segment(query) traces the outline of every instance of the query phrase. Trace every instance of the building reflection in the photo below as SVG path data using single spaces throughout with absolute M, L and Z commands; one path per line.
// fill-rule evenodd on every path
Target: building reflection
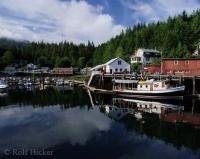
M 192 106 L 191 111 L 185 110 L 184 101 L 176 103 L 174 102 L 167 102 L 149 101 L 134 99 L 118 98 L 114 97 L 110 97 L 111 100 L 105 99 L 105 96 L 109 96 L 107 95 L 103 95 L 91 94 L 90 92 L 90 100 L 93 104 L 91 105 L 100 105 L 101 109 L 107 115 L 111 118 L 115 119 L 116 120 L 120 120 L 127 115 L 131 115 L 138 120 L 144 122 L 149 119 L 150 116 L 156 118 L 161 121 L 166 122 L 173 123 L 177 123 L 187 124 L 192 126 L 195 128 L 200 128 L 200 113 L 198 112 L 194 112 L 194 102 Z
M 93 104 L 91 105 L 94 107 L 99 107 L 100 111 L 113 120 L 117 120 L 118 122 L 123 124 L 130 132 L 136 132 L 139 134 L 147 136 L 151 139 L 156 138 L 171 144 L 179 149 L 183 147 L 188 147 L 192 149 L 200 149 L 200 119 L 199 100 L 193 101 L 150 101 L 131 99 L 119 98 L 114 96 L 102 94 L 94 93 L 90 93 L 90 100 Z

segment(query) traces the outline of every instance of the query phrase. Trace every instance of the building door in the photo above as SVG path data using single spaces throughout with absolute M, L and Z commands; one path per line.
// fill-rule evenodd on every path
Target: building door
M 110 69 L 110 74 L 112 74 L 112 69 Z

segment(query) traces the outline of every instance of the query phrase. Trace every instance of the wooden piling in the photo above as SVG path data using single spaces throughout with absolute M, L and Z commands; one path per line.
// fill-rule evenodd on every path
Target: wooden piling
M 192 94 L 195 95 L 196 93 L 196 79 L 195 75 L 192 79 L 193 83 L 192 81 L 193 85 L 193 89 Z

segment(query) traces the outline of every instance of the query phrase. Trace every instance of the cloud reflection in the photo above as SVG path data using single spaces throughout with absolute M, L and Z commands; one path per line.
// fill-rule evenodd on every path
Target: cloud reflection
M 59 106 L 40 108 L 34 108 L 29 106 L 20 108 L 19 107 L 6 109 L 0 111 L 0 134 L 1 138 L 0 143 L 1 151 L 6 148 L 12 147 L 16 147 L 19 148 L 24 147 L 28 148 L 33 147 L 50 147 L 59 144 L 68 142 L 73 145 L 77 144 L 84 145 L 88 140 L 101 131 L 107 131 L 110 129 L 112 121 L 101 113 L 95 108 L 91 110 L 77 108 L 72 108 L 65 110 L 61 110 Z

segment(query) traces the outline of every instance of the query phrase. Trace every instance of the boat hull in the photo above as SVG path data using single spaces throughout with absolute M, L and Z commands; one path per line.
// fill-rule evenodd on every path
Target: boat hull
M 184 93 L 184 87 L 180 87 L 176 89 L 174 89 L 163 91 L 145 91 L 147 92 L 143 91 L 137 91 L 123 90 L 119 91 L 121 90 L 115 90 L 115 93 L 120 96 L 124 97 L 133 98 L 137 98 L 142 99 L 140 98 L 153 99 L 183 99 Z

